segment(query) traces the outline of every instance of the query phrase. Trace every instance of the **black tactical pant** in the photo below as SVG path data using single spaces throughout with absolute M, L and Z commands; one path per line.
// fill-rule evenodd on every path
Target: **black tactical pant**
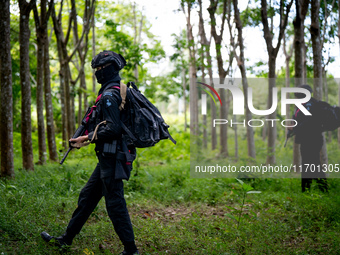
M 134 244 L 134 235 L 132 226 L 124 198 L 123 181 L 121 180 L 116 180 L 112 177 L 108 177 L 104 179 L 100 179 L 100 165 L 98 164 L 87 183 L 80 193 L 78 201 L 78 207 L 74 212 L 66 230 L 66 235 L 68 239 L 72 240 L 79 232 L 103 196 L 105 197 L 106 207 L 109 216 L 113 224 L 115 230 L 125 247 Z
M 320 159 L 320 152 L 323 144 L 322 137 L 316 139 L 311 139 L 307 141 L 302 142 L 300 148 L 301 155 L 302 159 L 302 167 L 301 178 L 302 192 L 306 191 L 306 189 L 310 189 L 313 179 L 316 179 L 317 184 L 320 190 L 324 192 L 328 190 L 326 175 L 322 170 Z

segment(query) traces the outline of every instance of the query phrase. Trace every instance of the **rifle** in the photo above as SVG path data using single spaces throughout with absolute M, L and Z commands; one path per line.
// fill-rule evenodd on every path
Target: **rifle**
M 294 136 L 295 134 L 293 130 L 292 129 L 288 129 L 287 136 L 285 142 L 284 147 L 286 147 L 287 142 L 289 138 Z
M 89 107 L 80 125 L 73 136 L 72 137 L 72 138 L 76 138 L 83 135 L 85 133 L 86 119 L 87 115 L 90 114 L 91 110 L 91 107 Z M 71 145 L 73 144 L 69 141 L 69 148 L 65 154 L 60 162 L 61 166 L 67 157 L 70 151 L 75 148 L 79 149 L 81 147 L 76 147 Z

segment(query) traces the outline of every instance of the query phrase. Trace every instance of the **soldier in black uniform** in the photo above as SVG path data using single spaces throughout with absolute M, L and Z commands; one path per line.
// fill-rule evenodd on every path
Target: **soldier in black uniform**
M 91 63 L 92 68 L 96 69 L 95 73 L 97 80 L 102 86 L 98 93 L 100 102 L 93 109 L 88 120 L 88 134 L 74 139 L 70 139 L 70 143 L 82 143 L 88 140 L 96 143 L 95 149 L 99 162 L 89 180 L 79 195 L 78 206 L 74 212 L 65 232 L 61 237 L 53 237 L 45 232 L 41 233 L 42 238 L 47 242 L 54 238 L 57 245 L 63 247 L 72 244 L 72 241 L 79 232 L 103 196 L 105 197 L 107 211 L 115 230 L 124 246 L 123 255 L 139 254 L 134 239 L 134 235 L 132 226 L 124 198 L 123 183 L 122 179 L 128 179 L 131 168 L 131 164 L 124 156 L 128 150 L 126 145 L 122 138 L 122 131 L 120 123 L 120 112 L 119 107 L 122 101 L 119 90 L 120 80 L 119 72 L 126 64 L 125 59 L 119 54 L 109 51 L 104 51 L 95 56 Z M 98 126 L 96 134 L 93 130 Z M 106 123 L 100 124 L 104 119 Z M 111 148 L 108 151 L 105 147 Z
M 299 123 L 293 129 L 293 131 L 296 136 L 295 142 L 300 144 L 300 149 L 302 160 L 302 167 L 301 180 L 302 192 L 306 192 L 306 189 L 310 189 L 313 179 L 316 179 L 317 184 L 320 190 L 324 192 L 328 190 L 326 175 L 322 170 L 321 166 L 320 157 L 320 153 L 323 143 L 322 128 L 320 120 L 318 117 L 318 101 L 312 97 L 304 106 L 312 115 L 306 115 L 299 110 L 298 108 L 296 109 L 293 118 Z M 306 89 L 312 93 L 312 88 L 308 85 L 301 85 L 300 88 Z M 298 98 L 302 98 L 306 96 L 301 93 L 297 93 L 294 95 Z

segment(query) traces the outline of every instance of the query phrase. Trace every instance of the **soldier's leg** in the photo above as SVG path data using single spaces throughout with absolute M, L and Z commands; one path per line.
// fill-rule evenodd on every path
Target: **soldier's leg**
M 310 157 L 311 155 L 309 145 L 305 143 L 301 143 L 300 149 L 302 161 L 301 178 L 301 184 L 302 192 L 306 192 L 305 191 L 310 189 L 312 181 L 311 174 L 310 170 L 308 165 L 310 164 Z
M 322 140 L 315 143 L 315 153 L 313 163 L 316 166 L 320 166 L 317 168 L 315 168 L 314 179 L 316 180 L 317 186 L 322 192 L 327 192 L 328 190 L 328 186 L 327 182 L 326 173 L 322 171 L 323 169 L 321 164 L 320 155 L 320 154 L 323 144 Z
M 66 238 L 71 240 L 78 234 L 90 215 L 96 207 L 98 203 L 102 197 L 102 183 L 100 177 L 100 168 L 98 163 L 95 169 L 87 183 L 81 191 L 79 197 L 78 202 L 78 206 L 74 212 L 73 211 L 72 217 L 68 225 L 66 232 Z
M 304 178 L 302 175 L 301 184 L 302 192 L 305 192 L 306 190 L 310 190 L 312 182 L 313 179 L 309 178 Z
M 107 192 L 105 195 L 105 199 L 107 211 L 116 232 L 123 244 L 126 252 L 128 252 L 128 254 L 133 253 L 137 250 L 134 239 L 134 235 L 132 226 L 124 197 L 123 182 L 122 180 L 115 180 L 112 176 L 107 178 L 103 179 L 104 184 L 106 188 Z
M 303 193 L 306 189 L 310 189 L 313 179 L 321 178 L 325 177 L 325 173 L 321 172 L 320 152 L 323 144 L 322 137 L 319 137 L 319 138 L 301 143 L 300 149 L 301 153 L 303 167 L 302 168 L 302 172 L 301 176 L 302 180 L 301 185 L 302 183 L 302 191 Z

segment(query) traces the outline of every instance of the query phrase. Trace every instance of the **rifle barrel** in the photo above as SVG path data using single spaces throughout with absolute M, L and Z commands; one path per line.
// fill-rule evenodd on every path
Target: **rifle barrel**
M 69 148 L 65 154 L 60 162 L 61 166 L 62 165 L 69 153 L 69 152 L 74 148 L 70 147 Z
M 288 136 L 285 141 L 284 147 L 286 147 L 287 142 L 288 140 Z

